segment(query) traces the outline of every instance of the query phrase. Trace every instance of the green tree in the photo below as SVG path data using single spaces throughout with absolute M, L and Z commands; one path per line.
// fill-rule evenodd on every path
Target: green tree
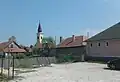
M 42 41 L 43 45 L 43 49 L 44 49 L 43 55 L 47 57 L 51 55 L 50 53 L 51 49 L 51 48 L 55 48 L 56 46 L 56 44 L 54 38 L 50 37 L 45 37 L 45 39 L 44 37 Z
M 54 39 L 55 38 L 49 37 L 44 37 L 42 41 L 42 49 L 38 49 L 37 47 L 38 43 L 35 44 L 33 48 L 33 53 L 35 54 L 39 54 L 43 53 L 49 55 L 50 51 L 51 48 L 55 48 L 56 47 L 56 43 Z
M 42 44 L 45 46 L 43 47 L 55 48 L 56 47 L 56 43 L 53 37 L 44 37 L 42 41 Z

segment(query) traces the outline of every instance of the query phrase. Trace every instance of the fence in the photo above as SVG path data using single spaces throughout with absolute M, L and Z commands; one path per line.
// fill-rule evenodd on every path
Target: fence
M 34 57 L 30 58 L 26 57 L 28 58 L 18 59 L 14 59 L 14 68 L 32 68 L 37 66 L 38 67 L 43 66 L 47 66 L 51 64 L 52 63 L 56 63 L 56 58 L 54 57 Z M 8 78 L 12 76 L 14 79 L 14 69 L 12 68 L 13 64 L 13 59 L 12 58 L 8 59 L 9 58 L 2 58 L 4 59 L 0 59 L 0 65 L 1 71 L 0 69 L 1 74 L 4 74 L 8 76 Z
M 29 58 L 19 59 L 15 59 L 14 62 L 14 66 L 16 67 L 20 67 L 22 66 L 25 67 L 23 66 L 28 67 L 40 66 L 40 65 L 44 66 L 48 65 L 52 63 L 56 63 L 56 58 L 54 57 L 32 57 L 34 58 Z
M 14 59 L 14 66 L 15 68 L 20 67 L 28 67 L 29 68 L 34 66 L 34 65 L 38 66 L 43 65 L 49 65 L 51 63 L 56 63 L 56 58 L 54 57 L 35 57 L 31 58 L 27 58 L 19 59 Z M 3 59 L 3 68 L 6 69 L 8 68 L 8 63 L 8 59 Z M 10 67 L 12 67 L 13 61 L 12 63 L 12 59 L 9 60 L 10 61 L 9 64 L 10 62 Z M 0 68 L 2 64 L 2 59 L 0 59 Z

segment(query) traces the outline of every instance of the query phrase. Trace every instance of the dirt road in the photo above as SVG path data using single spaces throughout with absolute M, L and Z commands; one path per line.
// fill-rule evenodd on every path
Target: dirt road
M 35 69 L 34 70 L 34 71 L 29 72 L 25 73 L 21 73 L 18 75 L 22 78 L 16 79 L 18 80 L 10 81 L 11 82 L 120 82 L 120 71 L 116 71 L 105 69 L 103 69 L 107 67 L 106 66 L 105 64 L 87 63 L 85 62 L 83 63 L 78 63 L 68 64 L 64 64 L 54 65 L 53 63 L 52 67 L 43 67 Z

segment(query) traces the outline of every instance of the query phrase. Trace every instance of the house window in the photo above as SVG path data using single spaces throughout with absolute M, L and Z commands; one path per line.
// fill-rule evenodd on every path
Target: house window
M 13 48 L 13 44 L 11 44 L 11 48 Z
M 106 46 L 108 46 L 108 42 L 106 42 Z
M 92 43 L 90 45 L 92 48 Z
M 98 43 L 98 46 L 100 46 L 100 43 Z
M 42 40 L 42 37 L 41 38 Z

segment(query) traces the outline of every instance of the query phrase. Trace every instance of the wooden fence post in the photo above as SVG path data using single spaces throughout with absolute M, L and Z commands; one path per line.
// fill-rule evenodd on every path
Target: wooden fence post
M 12 78 L 14 78 L 14 56 L 13 54 L 13 59 L 12 57 L 13 61 L 12 61 L 13 63 L 12 66 L 13 64 L 12 69 Z
M 10 52 L 8 55 L 8 80 L 9 78 L 10 72 L 9 74 L 10 70 L 10 64 L 9 66 L 10 62 L 9 58 Z
M 3 73 L 3 58 L 4 54 L 2 55 L 1 64 L 1 76 Z

